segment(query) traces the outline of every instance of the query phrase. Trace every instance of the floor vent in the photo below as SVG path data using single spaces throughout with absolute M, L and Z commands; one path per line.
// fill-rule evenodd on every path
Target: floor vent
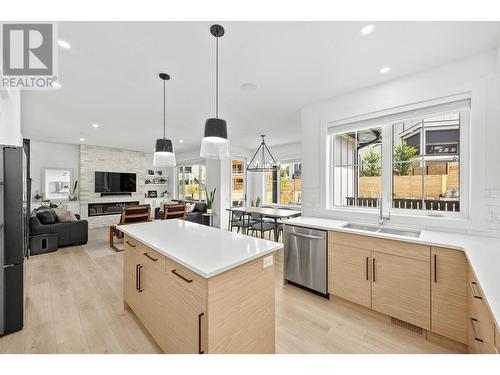
M 391 317 L 391 324 L 400 327 L 417 334 L 422 335 L 423 333 L 423 329 L 419 327 L 404 321 L 398 319 L 393 317 Z

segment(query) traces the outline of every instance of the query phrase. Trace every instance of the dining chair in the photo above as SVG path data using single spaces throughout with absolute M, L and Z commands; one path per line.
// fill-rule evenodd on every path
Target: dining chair
M 116 225 L 111 225 L 109 229 L 109 245 L 114 251 L 119 252 L 124 250 L 115 246 L 114 242 L 114 238 L 122 239 L 124 236 L 122 230 L 121 232 L 119 226 L 134 223 L 147 222 L 151 221 L 151 207 L 148 203 L 143 205 L 132 206 L 122 209 L 119 223 Z

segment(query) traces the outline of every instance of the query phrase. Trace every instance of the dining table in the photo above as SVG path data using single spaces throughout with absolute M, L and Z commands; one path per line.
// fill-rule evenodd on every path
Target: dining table
M 269 218 L 274 220 L 274 235 L 275 241 L 278 241 L 279 231 L 278 220 L 282 220 L 291 218 L 296 217 L 301 215 L 301 211 L 290 209 L 277 208 L 269 207 L 252 207 L 237 206 L 228 208 L 227 211 L 231 211 L 231 216 L 230 220 L 228 224 L 228 230 L 230 230 L 232 219 L 233 221 L 233 212 L 240 212 L 244 214 L 256 214 L 260 215 L 261 238 L 263 238 L 263 230 L 262 232 L 264 221 L 261 219 L 265 218 Z M 245 220 L 243 215 L 243 222 Z M 250 221 L 250 217 L 248 220 Z

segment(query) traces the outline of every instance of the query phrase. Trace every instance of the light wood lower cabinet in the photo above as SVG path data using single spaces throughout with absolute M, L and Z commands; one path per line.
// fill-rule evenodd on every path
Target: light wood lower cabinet
M 468 347 L 470 353 L 489 354 L 493 354 L 497 353 L 495 346 L 495 341 L 496 327 L 483 293 L 472 268 L 469 267 L 467 281 L 468 287 L 468 337 L 467 341 Z
M 331 272 L 331 277 L 329 277 L 329 292 L 332 294 L 370 308 L 372 296 L 371 295 L 371 251 L 334 243 L 330 246 L 329 257 L 329 268 Z
M 434 332 L 447 337 L 464 344 L 467 344 L 467 261 L 463 252 L 452 249 L 448 249 L 439 247 L 431 247 L 431 287 L 432 305 L 431 330 Z
M 201 354 L 206 353 L 275 353 L 275 328 L 274 263 L 264 268 L 263 259 L 259 258 L 210 278 L 206 279 L 142 244 L 125 236 L 124 267 L 124 301 L 134 312 L 141 322 L 165 353 Z
M 377 311 L 391 316 L 425 329 L 430 329 L 430 275 L 429 262 L 376 252 L 372 252 L 372 280 L 372 308 Z

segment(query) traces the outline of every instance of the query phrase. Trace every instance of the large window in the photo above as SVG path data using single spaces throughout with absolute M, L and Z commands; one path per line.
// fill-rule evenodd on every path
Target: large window
M 233 206 L 243 206 L 245 202 L 246 198 L 245 189 L 245 159 L 234 159 L 231 163 L 231 201 Z
M 196 164 L 177 167 L 177 198 L 184 200 L 206 201 L 206 166 L 201 164 Z
M 275 172 L 269 172 L 265 173 L 265 194 L 264 203 L 270 203 L 282 205 L 300 205 L 302 201 L 301 177 L 302 169 L 302 164 L 300 160 L 293 160 L 291 161 L 284 161 L 280 163 L 280 170 Z
M 375 125 L 365 126 L 361 123 L 342 125 L 340 132 L 335 132 L 335 127 L 330 129 L 331 151 L 331 206 L 360 207 L 378 207 L 380 197 L 391 203 L 392 210 L 418 212 L 436 211 L 440 215 L 464 211 L 465 196 L 460 181 L 466 167 L 460 161 L 467 133 L 470 101 L 465 100 L 439 106 L 368 121 L 365 123 Z

